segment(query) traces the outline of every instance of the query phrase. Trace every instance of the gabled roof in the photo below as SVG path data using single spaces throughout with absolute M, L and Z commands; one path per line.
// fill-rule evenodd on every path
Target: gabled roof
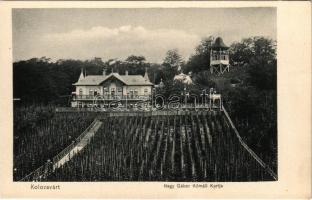
M 89 75 L 87 76 L 82 79 L 80 79 L 75 83 L 72 85 L 99 85 L 105 78 L 105 76 L 95 75 Z
M 107 76 L 101 75 L 89 75 L 85 77 L 82 79 L 80 79 L 75 83 L 72 85 L 99 85 L 105 81 L 112 77 L 115 77 L 126 85 L 153 85 L 150 81 L 146 80 L 143 76 L 139 75 L 120 75 L 117 73 L 112 73 Z
M 127 84 L 123 79 L 118 73 L 112 73 L 110 74 L 104 78 L 104 79 L 101 83 L 107 80 L 112 77 L 114 77 L 121 81 L 122 82 L 127 85 Z

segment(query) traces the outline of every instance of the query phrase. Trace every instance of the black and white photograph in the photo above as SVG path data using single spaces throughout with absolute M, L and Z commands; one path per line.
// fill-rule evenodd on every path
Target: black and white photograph
M 0 1 L 0 198 L 52 198 L 165 199 L 268 198 L 277 199 L 286 198 L 311 199 L 311 105 L 312 100 L 311 69 L 311 2 L 303 1 L 74 1 Z
M 243 7 L 239 8 L 19 8 L 12 9 L 13 79 L 13 182 L 135 182 L 198 182 L 198 187 L 203 187 L 203 182 L 258 182 L 278 180 L 277 99 L 277 10 L 273 7 Z

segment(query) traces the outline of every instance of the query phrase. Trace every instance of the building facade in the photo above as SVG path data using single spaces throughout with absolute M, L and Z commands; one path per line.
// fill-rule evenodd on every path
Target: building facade
M 84 76 L 82 71 L 77 82 L 73 84 L 76 87 L 73 96 L 71 104 L 72 107 L 87 107 L 96 106 L 103 107 L 107 106 L 110 102 L 115 102 L 132 106 L 136 102 L 144 100 L 145 101 L 149 101 L 151 98 L 153 84 L 150 81 L 146 71 L 144 77 L 141 75 L 129 75 L 127 71 L 125 75 L 121 75 L 118 73 L 111 73 L 106 75 L 104 70 L 102 75 L 92 75 Z

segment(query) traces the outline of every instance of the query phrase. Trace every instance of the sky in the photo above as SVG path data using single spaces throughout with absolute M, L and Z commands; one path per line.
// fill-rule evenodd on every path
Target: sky
M 24 60 L 36 57 L 47 57 L 53 60 L 64 59 L 78 59 L 82 60 L 100 57 L 104 60 L 113 58 L 124 59 L 131 55 L 143 55 L 147 61 L 161 63 L 167 51 L 176 48 L 185 60 L 194 53 L 196 47 L 204 37 L 212 36 L 216 37 L 220 36 L 228 46 L 236 41 L 240 41 L 244 38 L 256 36 L 264 36 L 276 40 L 276 8 L 157 8 L 83 9 L 75 9 L 13 9 L 13 57 L 14 61 Z

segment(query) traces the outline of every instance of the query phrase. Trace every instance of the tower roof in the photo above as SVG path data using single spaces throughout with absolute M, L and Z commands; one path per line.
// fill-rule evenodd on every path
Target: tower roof
M 84 74 L 83 73 L 83 69 L 81 67 L 81 73 L 78 80 L 79 81 L 85 78 Z
M 147 69 L 145 69 L 145 73 L 144 78 L 146 81 L 150 82 L 150 80 L 148 76 Z
M 215 40 L 215 41 L 212 46 L 213 49 L 220 49 L 225 50 L 229 48 L 229 47 L 225 45 L 222 38 L 221 37 L 217 37 Z

